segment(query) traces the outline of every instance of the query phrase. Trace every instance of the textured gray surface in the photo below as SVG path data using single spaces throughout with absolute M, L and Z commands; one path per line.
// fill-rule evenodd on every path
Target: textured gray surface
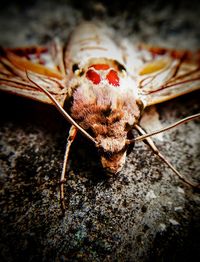
M 138 143 L 128 157 L 123 171 L 115 177 L 106 177 L 101 170 L 96 151 L 91 144 L 80 136 L 74 144 L 70 156 L 69 173 L 65 188 L 68 208 L 63 218 L 59 207 L 59 181 L 67 133 L 69 126 L 53 108 L 35 102 L 0 93 L 0 108 L 1 112 L 0 125 L 0 204 L 1 208 L 0 221 L 0 261 L 7 261 L 61 261 L 162 261 L 192 261 L 195 255 L 199 256 L 200 243 L 199 238 L 200 198 L 199 194 L 184 184 L 163 164 L 153 154 L 144 143 Z M 193 6 L 180 6 L 177 1 L 162 7 L 159 3 L 142 6 L 128 4 L 120 13 L 118 3 L 106 7 L 100 4 L 85 4 L 79 9 L 62 1 L 57 2 L 31 4 L 30 6 L 13 4 L 1 10 L 0 44 L 6 46 L 20 46 L 38 43 L 46 43 L 54 36 L 58 36 L 65 40 L 72 28 L 85 17 L 104 19 L 108 25 L 113 26 L 123 35 L 151 43 L 174 47 L 194 49 L 199 48 L 198 9 Z M 168 158 L 185 176 L 199 179 L 200 136 L 199 121 L 194 121 L 165 134 L 162 141 L 156 141 L 159 148 Z M 165 125 L 200 111 L 199 104 L 199 92 L 157 105 L 161 123 Z

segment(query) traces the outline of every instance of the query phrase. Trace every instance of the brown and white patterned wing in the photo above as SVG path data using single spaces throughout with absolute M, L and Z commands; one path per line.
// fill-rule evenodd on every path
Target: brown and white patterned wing
M 193 53 L 189 51 L 177 51 L 172 49 L 158 48 L 141 45 L 138 51 L 141 53 L 141 60 L 142 62 L 140 67 L 138 70 L 138 91 L 141 98 L 144 102 L 145 106 L 160 103 L 193 91 L 200 89 L 200 52 Z
M 66 90 L 65 83 L 66 79 L 65 72 L 62 60 L 62 50 L 60 44 L 57 42 L 53 42 L 51 46 L 45 47 L 38 47 L 40 46 L 32 47 L 3 49 L 2 47 L 0 50 L 0 90 L 22 96 L 39 101 L 45 103 L 52 104 L 51 100 L 32 83 L 27 77 L 27 74 L 32 81 L 45 88 L 53 95 L 54 95 L 58 102 L 63 106 L 66 95 Z

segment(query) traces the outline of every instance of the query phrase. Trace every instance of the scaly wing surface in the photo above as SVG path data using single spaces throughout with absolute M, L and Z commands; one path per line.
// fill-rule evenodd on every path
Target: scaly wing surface
M 139 96 L 146 106 L 147 106 L 163 102 L 187 93 L 200 89 L 200 51 L 195 52 L 187 51 L 179 51 L 171 49 L 152 47 L 145 45 L 140 45 L 138 49 L 140 61 L 141 61 L 139 68 L 137 68 L 137 80 Z
M 59 42 L 57 40 L 47 47 L 42 47 L 38 46 L 34 47 L 14 48 L 0 48 L 0 90 L 22 96 L 39 101 L 45 103 L 52 104 L 52 101 L 40 90 L 32 83 L 34 82 L 46 89 L 57 99 L 61 106 L 63 106 L 66 95 L 66 86 L 65 84 L 66 80 L 65 71 L 63 63 L 62 53 L 62 48 Z M 32 82 L 28 79 L 31 78 Z M 28 73 L 29 78 L 27 76 Z

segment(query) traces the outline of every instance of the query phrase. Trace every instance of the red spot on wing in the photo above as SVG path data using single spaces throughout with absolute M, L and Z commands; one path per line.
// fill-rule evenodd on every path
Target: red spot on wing
M 107 70 L 111 67 L 109 65 L 105 64 L 95 64 L 89 67 L 92 67 L 97 70 Z
M 108 80 L 109 84 L 113 85 L 114 86 L 119 86 L 119 78 L 117 72 L 114 70 L 109 70 L 111 71 L 107 74 L 106 79 Z
M 98 73 L 91 69 L 89 69 L 86 74 L 86 76 L 89 80 L 93 82 L 93 84 L 99 84 L 101 80 L 100 75 Z

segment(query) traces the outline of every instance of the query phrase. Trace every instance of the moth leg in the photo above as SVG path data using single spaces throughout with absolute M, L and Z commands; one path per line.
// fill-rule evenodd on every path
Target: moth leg
M 188 180 L 179 173 L 173 166 L 165 157 L 165 156 L 161 154 L 157 147 L 155 145 L 152 139 L 148 137 L 145 140 L 150 147 L 154 153 L 155 154 L 165 163 L 166 163 L 171 170 L 184 182 L 189 185 L 196 188 L 200 188 L 200 185 L 192 182 Z M 146 133 L 139 125 L 135 125 L 136 130 L 142 135 L 145 135 Z
M 73 142 L 76 136 L 78 129 L 74 126 L 72 125 L 70 128 L 66 146 L 64 158 L 62 171 L 60 181 L 60 202 L 62 211 L 64 212 L 65 208 L 64 197 L 64 184 L 66 180 L 65 177 L 67 166 L 68 158 L 71 145 Z

